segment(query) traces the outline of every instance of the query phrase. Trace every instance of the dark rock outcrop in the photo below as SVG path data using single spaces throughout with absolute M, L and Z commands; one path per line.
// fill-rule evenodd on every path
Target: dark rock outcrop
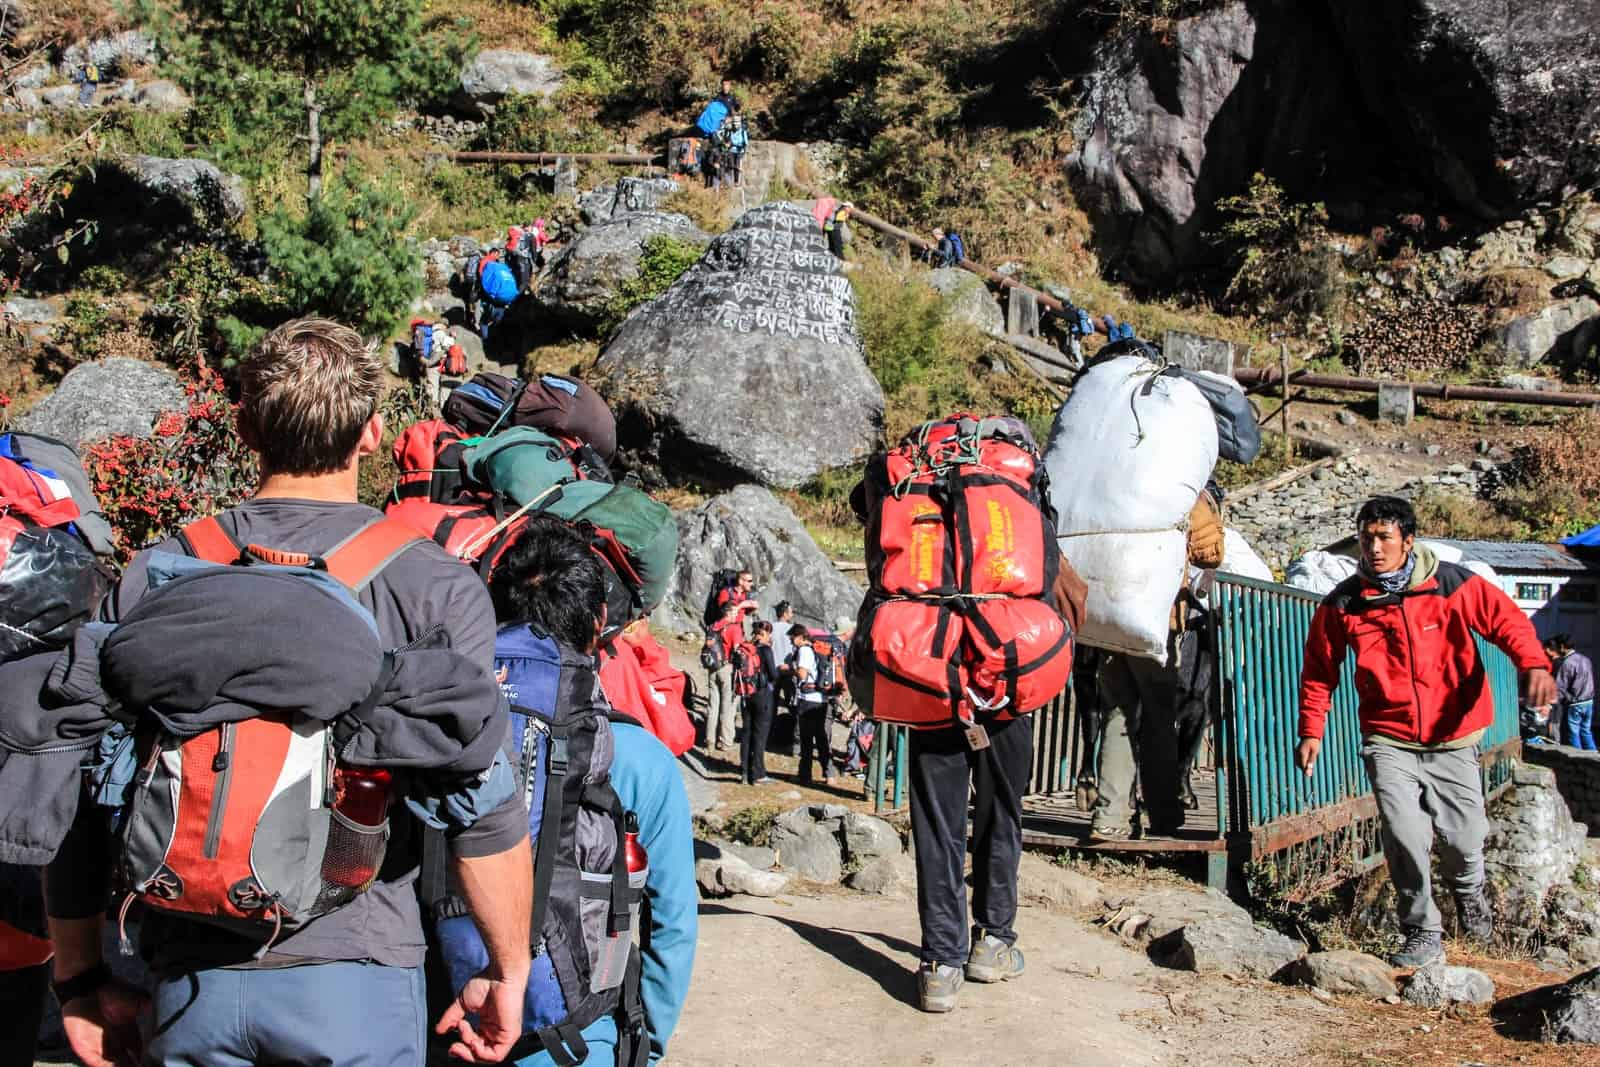
M 756 590 L 767 616 L 779 600 L 790 600 L 799 621 L 831 627 L 840 616 L 854 616 L 860 604 L 861 590 L 837 570 L 816 545 L 792 511 L 768 491 L 748 484 L 715 498 L 690 511 L 678 513 L 679 551 L 666 602 L 652 616 L 657 623 L 681 632 L 698 629 L 715 572 L 722 568 L 748 568 L 755 578 Z
M 1243 190 L 1253 172 L 1266 172 L 1298 199 L 1326 201 L 1336 221 L 1355 226 L 1411 210 L 1496 223 L 1600 177 L 1600 0 L 1534 0 L 1511 7 L 1488 0 L 1235 0 L 1180 20 L 1159 36 L 1129 24 L 1109 30 L 1080 77 L 1081 103 L 1069 167 L 1108 264 L 1134 281 L 1159 282 L 1217 258 L 1207 233 L 1216 227 L 1216 200 Z
M 883 392 L 867 367 L 856 326 L 854 292 L 809 212 L 791 203 L 774 203 L 745 212 L 732 229 L 716 238 L 703 257 L 660 297 L 632 312 L 597 362 L 609 397 L 618 411 L 622 444 L 660 463 L 662 470 L 720 485 L 752 480 L 775 487 L 796 487 L 821 473 L 863 459 L 881 436 Z M 612 226 L 641 217 L 626 215 Z

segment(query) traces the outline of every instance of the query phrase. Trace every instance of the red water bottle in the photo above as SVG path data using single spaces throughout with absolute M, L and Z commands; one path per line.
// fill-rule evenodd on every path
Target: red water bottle
M 625 835 L 624 846 L 627 869 L 630 875 L 635 875 L 648 869 L 648 856 L 647 851 L 638 840 L 639 825 L 636 814 L 630 811 L 625 814 L 624 827 Z M 630 877 L 630 884 L 635 880 Z
M 323 879 L 327 882 L 349 888 L 360 888 L 369 884 L 375 876 L 384 854 L 386 841 L 386 818 L 390 797 L 391 773 L 385 769 L 338 766 L 334 771 L 335 791 L 333 809 L 345 822 L 335 819 L 331 822 L 322 870 Z

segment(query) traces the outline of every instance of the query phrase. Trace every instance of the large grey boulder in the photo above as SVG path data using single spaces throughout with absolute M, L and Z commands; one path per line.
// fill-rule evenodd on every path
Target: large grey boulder
M 1289 976 L 1295 982 L 1331 993 L 1381 999 L 1396 995 L 1398 991 L 1388 964 L 1374 956 L 1350 950 L 1336 950 L 1309 954 L 1290 967 Z
M 746 485 L 716 497 L 693 510 L 678 513 L 679 549 L 666 600 L 652 617 L 657 624 L 679 632 L 695 630 L 703 623 L 703 612 L 717 569 L 750 569 L 765 614 L 780 600 L 790 601 L 800 622 L 832 628 L 838 618 L 856 614 L 863 594 L 855 584 L 838 571 L 817 546 L 793 512 L 766 489 Z
M 593 327 L 601 321 L 625 283 L 638 278 L 645 244 L 650 238 L 663 235 L 697 245 L 707 245 L 711 238 L 680 213 L 634 212 L 610 219 L 581 231 L 552 262 L 534 297 L 540 310 L 574 326 Z
M 1406 1001 L 1425 1008 L 1438 1009 L 1454 1004 L 1482 1005 L 1492 1003 L 1495 995 L 1494 982 L 1482 972 L 1471 968 L 1435 963 L 1418 970 L 1413 974 L 1402 995 Z
M 137 155 L 119 161 L 114 165 L 133 180 L 155 205 L 173 202 L 189 215 L 194 224 L 203 228 L 212 228 L 237 221 L 244 215 L 247 205 L 244 181 L 239 176 L 224 172 L 208 161 Z
M 1078 149 L 1068 159 L 1080 199 L 1099 231 L 1116 245 L 1124 271 L 1136 279 L 1161 277 L 1204 252 L 1202 231 L 1211 217 L 1211 206 L 1199 191 L 1200 177 L 1221 174 L 1225 188 L 1248 176 L 1237 144 L 1212 132 L 1230 101 L 1236 113 L 1253 105 L 1238 90 L 1245 70 L 1257 53 L 1257 22 L 1245 4 L 1237 0 L 1192 18 L 1175 20 L 1166 45 L 1159 45 L 1132 28 L 1116 30 L 1097 48 L 1094 62 L 1083 82 L 1083 103 L 1075 130 Z
M 1254 172 L 1270 174 L 1300 200 L 1324 200 L 1339 221 L 1357 226 L 1378 220 L 1379 206 L 1396 187 L 1459 216 L 1491 221 L 1514 218 L 1530 206 L 1563 198 L 1564 190 L 1591 188 L 1600 172 L 1600 33 L 1600 0 L 1531 0 L 1511 6 L 1491 0 L 1232 0 L 1154 28 L 1122 19 L 1094 45 L 1086 70 L 1075 71 L 1080 94 L 1069 170 L 1110 265 L 1132 279 L 1155 282 L 1219 254 L 1206 235 L 1216 228 L 1218 199 L 1243 191 Z
M 1152 944 L 1149 951 L 1153 960 L 1165 966 L 1202 973 L 1221 973 L 1267 979 L 1277 976 L 1306 953 L 1304 943 L 1247 921 L 1224 918 L 1192 922 Z
M 1572 819 L 1567 803 L 1555 787 L 1555 776 L 1549 769 L 1520 763 L 1514 773 L 1514 786 L 1490 805 L 1490 831 L 1485 843 L 1484 870 L 1495 891 L 1497 923 L 1506 931 L 1524 933 L 1538 929 L 1547 914 L 1547 901 L 1552 891 L 1569 883 L 1583 853 L 1585 830 Z
M 188 111 L 192 106 L 192 101 L 188 94 L 174 82 L 165 79 L 148 82 L 138 86 L 134 92 L 132 102 L 138 107 L 150 111 L 174 113 Z
M 968 325 L 986 333 L 997 333 L 1005 331 L 1005 316 L 999 302 L 989 291 L 987 286 L 978 276 L 960 268 L 949 267 L 932 270 L 927 277 L 928 284 L 944 298 L 944 314 L 948 321 Z
M 17 422 L 20 430 L 54 437 L 76 446 L 120 433 L 149 438 L 156 419 L 163 411 L 183 409 L 186 395 L 176 375 L 169 368 L 129 358 L 114 357 L 72 368 L 52 393 L 33 407 Z
M 599 187 L 576 198 L 578 207 L 586 223 L 595 225 L 628 213 L 657 211 L 663 200 L 682 189 L 679 182 L 670 178 L 644 178 L 631 176 L 620 178 L 616 184 Z
M 564 74 L 551 57 L 507 49 L 490 49 L 479 52 L 461 71 L 459 90 L 455 96 L 456 107 L 471 117 L 485 118 L 493 114 L 496 106 L 508 95 L 536 95 L 546 101 L 564 85 Z
M 1328 6 L 1343 42 L 1343 55 L 1356 76 L 1367 103 L 1412 149 L 1408 163 L 1422 169 L 1435 188 L 1466 210 L 1485 218 L 1508 218 L 1535 201 L 1559 199 L 1566 187 L 1591 188 L 1600 168 L 1600 37 L 1600 0 L 1435 0 L 1330 2 Z
M 1498 338 L 1505 349 L 1509 362 L 1520 367 L 1534 367 L 1553 355 L 1561 355 L 1560 346 L 1565 342 L 1570 343 L 1574 334 L 1590 320 L 1600 313 L 1600 303 L 1586 296 L 1580 296 L 1547 306 L 1536 312 L 1512 320 L 1498 330 Z
M 157 44 L 150 36 L 139 30 L 129 30 L 71 45 L 62 51 L 57 68 L 61 77 L 71 79 L 88 61 L 100 68 L 103 80 L 111 73 L 124 73 L 130 67 L 148 65 L 156 61 L 158 54 Z
M 0 193 L 8 193 L 13 194 L 19 192 L 26 183 L 31 180 L 41 180 L 50 174 L 50 168 L 42 167 L 0 167 Z
M 883 392 L 867 367 L 855 320 L 855 297 L 838 261 L 828 253 L 822 232 L 807 210 L 788 202 L 753 208 L 712 242 L 706 253 L 660 297 L 633 312 L 602 353 L 597 365 L 618 416 L 622 446 L 651 456 L 665 471 L 717 485 L 750 481 L 783 488 L 798 487 L 823 472 L 864 459 L 881 437 Z

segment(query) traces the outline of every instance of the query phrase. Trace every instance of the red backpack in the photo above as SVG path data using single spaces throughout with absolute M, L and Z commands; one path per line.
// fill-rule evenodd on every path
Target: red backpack
M 733 646 L 732 654 L 734 691 L 737 696 L 746 697 L 756 692 L 761 674 L 761 667 L 758 648 L 752 642 L 746 641 Z
M 1072 633 L 1050 599 L 1060 559 L 1044 471 L 1032 435 L 1020 420 L 959 414 L 921 426 L 892 451 L 869 462 L 865 477 L 869 594 L 864 602 L 850 659 L 850 688 L 858 703 L 878 719 L 919 728 L 971 727 L 978 716 L 1004 720 L 1045 705 L 1066 687 L 1072 663 Z
M 461 459 L 465 449 L 465 434 L 442 419 L 418 421 L 397 435 L 393 448 L 393 457 L 399 473 L 392 497 L 397 502 L 418 499 L 439 503 L 454 502 L 461 493 L 463 480 Z
M 384 857 L 388 835 L 386 772 L 337 766 L 332 722 L 282 712 L 224 724 L 187 738 L 160 734 L 149 743 L 133 788 L 122 831 L 119 868 L 128 893 L 121 915 L 136 901 L 156 909 L 275 940 L 278 934 L 343 906 L 372 884 Z M 237 544 L 213 517 L 188 526 L 179 536 L 191 556 L 219 564 L 258 562 L 323 569 L 355 592 L 365 587 L 383 568 L 419 538 L 415 530 L 386 518 L 366 526 L 321 558 Z M 346 815 L 355 800 L 368 801 L 369 818 L 359 821 Z

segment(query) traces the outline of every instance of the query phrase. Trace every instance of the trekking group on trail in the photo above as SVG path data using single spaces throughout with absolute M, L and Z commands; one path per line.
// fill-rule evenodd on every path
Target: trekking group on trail
M 0 606 L 0 986 L 16 1010 L 0 1026 L 4 1062 L 30 1063 L 48 985 L 74 1053 L 86 1064 L 425 1063 L 431 1051 L 471 1062 L 644 1065 L 664 1057 L 688 992 L 699 930 L 693 830 L 678 759 L 696 743 L 694 684 L 648 628 L 678 565 L 678 525 L 668 507 L 615 474 L 617 422 L 596 391 L 576 377 L 475 374 L 392 442 L 397 479 L 383 512 L 357 502 L 358 468 L 385 443 L 383 362 L 350 328 L 304 318 L 273 329 L 238 367 L 239 431 L 262 471 L 250 500 L 182 527 L 113 574 L 111 536 L 71 447 L 43 438 L 0 433 L 0 562 L 15 555 Z M 850 501 L 865 530 L 867 589 L 856 615 L 809 626 L 786 601 L 763 613 L 754 561 L 723 560 L 708 589 L 698 658 L 707 678 L 702 751 L 734 760 L 743 783 L 769 784 L 768 750 L 798 748 L 797 782 L 824 789 L 837 783 L 831 726 L 847 727 L 845 771 L 860 776 L 884 723 L 908 728 L 906 774 L 921 930 L 916 1003 L 929 1013 L 954 1010 L 964 983 L 1016 980 L 1026 969 L 1017 918 L 1023 799 L 1033 761 L 1033 717 L 1078 677 L 1099 760 L 1083 770 L 1095 839 L 1175 832 L 1194 802 L 1188 786 L 1216 673 L 1204 623 L 1215 573 L 1265 570 L 1223 527 L 1224 495 L 1211 479 L 1218 458 L 1248 462 L 1259 448 L 1253 413 L 1237 387 L 1169 366 L 1152 345 L 1121 335 L 1087 363 L 1042 449 L 1021 419 L 958 413 L 926 423 L 869 460 Z M 1379 497 L 1360 512 L 1361 570 L 1321 604 L 1307 643 L 1295 759 L 1313 775 L 1344 657 L 1355 654 L 1363 748 L 1407 941 L 1394 962 L 1417 967 L 1443 955 L 1429 854 L 1434 841 L 1465 932 L 1484 939 L 1493 922 L 1483 888 L 1484 809 L 1476 746 L 1494 712 L 1472 635 L 1498 644 L 1525 674 L 1529 705 L 1564 703 L 1573 738 L 1587 738 L 1593 674 L 1567 656 L 1557 681 L 1529 622 L 1498 589 L 1420 546 L 1410 505 Z M 487 300 L 503 271 L 521 292 L 543 239 L 537 226 L 472 264 Z M 448 326 L 417 319 L 410 334 L 422 367 L 466 375 Z M 1136 571 L 1135 596 L 1108 599 L 1098 591 Z M 126 978 L 134 947 L 151 969 L 143 984 Z M 842 230 L 848 203 L 819 216 Z

